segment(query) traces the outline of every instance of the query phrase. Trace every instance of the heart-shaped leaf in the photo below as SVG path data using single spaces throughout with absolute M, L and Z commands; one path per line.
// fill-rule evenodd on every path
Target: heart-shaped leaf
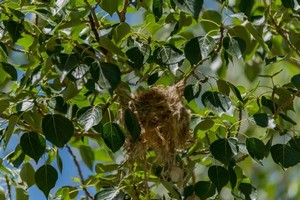
M 43 118 L 42 123 L 42 127 L 43 133 L 44 133 L 47 140 L 51 142 L 58 147 L 62 147 L 69 141 L 72 136 L 74 131 L 74 127 L 71 121 L 65 117 L 61 115 L 55 114 L 54 115 L 48 114 Z
M 46 147 L 46 140 L 40 134 L 33 132 L 29 132 L 31 133 L 25 133 L 21 136 L 20 143 L 23 153 L 24 153 L 34 159 L 36 163 L 37 163 L 40 157 L 44 154 Z
M 102 136 L 106 145 L 114 152 L 118 151 L 123 145 L 125 141 L 125 137 L 123 132 L 118 124 L 114 123 L 105 123 L 103 127 L 103 132 Z
M 36 171 L 35 176 L 35 181 L 37 186 L 44 194 L 47 199 L 50 191 L 55 185 L 58 178 L 58 174 L 55 168 L 50 165 L 47 164 L 42 166 Z

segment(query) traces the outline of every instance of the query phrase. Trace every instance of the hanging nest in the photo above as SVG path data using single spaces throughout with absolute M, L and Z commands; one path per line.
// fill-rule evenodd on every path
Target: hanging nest
M 173 164 L 176 156 L 179 152 L 187 147 L 187 141 L 190 140 L 189 125 L 189 120 L 190 118 L 188 110 L 184 106 L 182 100 L 183 96 L 184 82 L 180 82 L 175 85 L 168 87 L 157 86 L 143 91 L 138 92 L 133 96 L 132 100 L 128 102 L 129 109 L 135 113 L 141 127 L 141 131 L 140 140 L 136 142 L 132 142 L 129 138 L 127 141 L 125 147 L 129 160 L 138 161 L 145 160 L 145 156 L 148 151 L 151 150 L 155 151 L 156 157 L 154 163 L 161 164 Z

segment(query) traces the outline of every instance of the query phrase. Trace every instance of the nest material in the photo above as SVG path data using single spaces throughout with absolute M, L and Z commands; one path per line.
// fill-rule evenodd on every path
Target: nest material
M 183 90 L 184 85 L 182 81 L 177 84 L 169 87 L 156 86 L 144 91 L 138 92 L 129 103 L 129 107 L 136 115 L 139 121 L 141 128 L 141 133 L 140 140 L 134 143 L 128 140 L 126 146 L 128 156 L 135 161 L 144 160 L 147 151 L 152 150 L 156 153 L 156 160 L 153 162 L 164 164 L 172 162 L 178 154 L 178 151 L 185 149 L 187 141 L 190 139 L 189 128 L 189 120 L 190 118 L 188 110 L 184 106 L 182 102 Z

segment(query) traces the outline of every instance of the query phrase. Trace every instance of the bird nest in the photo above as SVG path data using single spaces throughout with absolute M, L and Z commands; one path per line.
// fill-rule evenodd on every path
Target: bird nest
M 141 131 L 140 140 L 136 142 L 132 142 L 132 140 L 128 139 L 125 146 L 126 152 L 127 150 L 128 159 L 135 161 L 145 160 L 145 156 L 148 151 L 154 151 L 155 155 L 155 160 L 152 162 L 159 164 L 170 164 L 174 163 L 176 155 L 187 147 L 187 142 L 190 138 L 189 127 L 189 120 L 190 118 L 188 110 L 184 106 L 182 101 L 184 84 L 180 81 L 178 84 L 168 87 L 157 86 L 143 91 L 138 92 L 133 96 L 132 100 L 128 102 L 128 106 L 135 114 L 141 127 Z

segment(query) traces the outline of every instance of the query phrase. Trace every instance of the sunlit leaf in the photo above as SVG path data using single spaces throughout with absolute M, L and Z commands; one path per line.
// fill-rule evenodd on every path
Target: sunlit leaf
M 231 102 L 228 96 L 225 95 L 218 92 L 214 92 L 208 91 L 204 93 L 201 98 L 203 105 L 217 112 L 225 112 L 230 109 L 231 103 Z
M 238 59 L 242 58 L 242 56 L 246 49 L 246 44 L 244 40 L 238 37 L 225 37 L 223 41 L 223 45 L 226 51 L 231 55 Z
M 164 66 L 169 65 L 176 64 L 180 62 L 184 59 L 184 56 L 182 52 L 174 46 L 169 44 L 156 48 L 154 52 L 153 52 L 155 59 L 157 63 Z
M 196 37 L 187 42 L 184 49 L 185 56 L 189 61 L 192 64 L 190 65 L 194 65 L 196 64 L 200 61 L 205 58 L 214 50 L 215 46 L 215 42 L 213 38 L 209 37 L 210 36 L 205 37 L 199 36 L 201 37 Z
M 96 200 L 115 200 L 124 199 L 125 193 L 120 190 L 119 190 L 112 188 L 108 188 L 104 189 L 97 193 L 96 194 L 94 198 Z
M 83 113 L 79 116 L 77 116 L 78 118 L 78 122 L 83 126 L 85 131 L 87 131 L 89 130 L 94 126 L 98 124 L 102 118 L 102 109 L 100 107 L 96 106 L 94 107 L 88 107 L 88 109 Z
M 197 20 L 198 18 L 203 5 L 203 0 L 174 0 L 174 1 L 176 4 L 181 10 L 186 12 L 190 14 Z

